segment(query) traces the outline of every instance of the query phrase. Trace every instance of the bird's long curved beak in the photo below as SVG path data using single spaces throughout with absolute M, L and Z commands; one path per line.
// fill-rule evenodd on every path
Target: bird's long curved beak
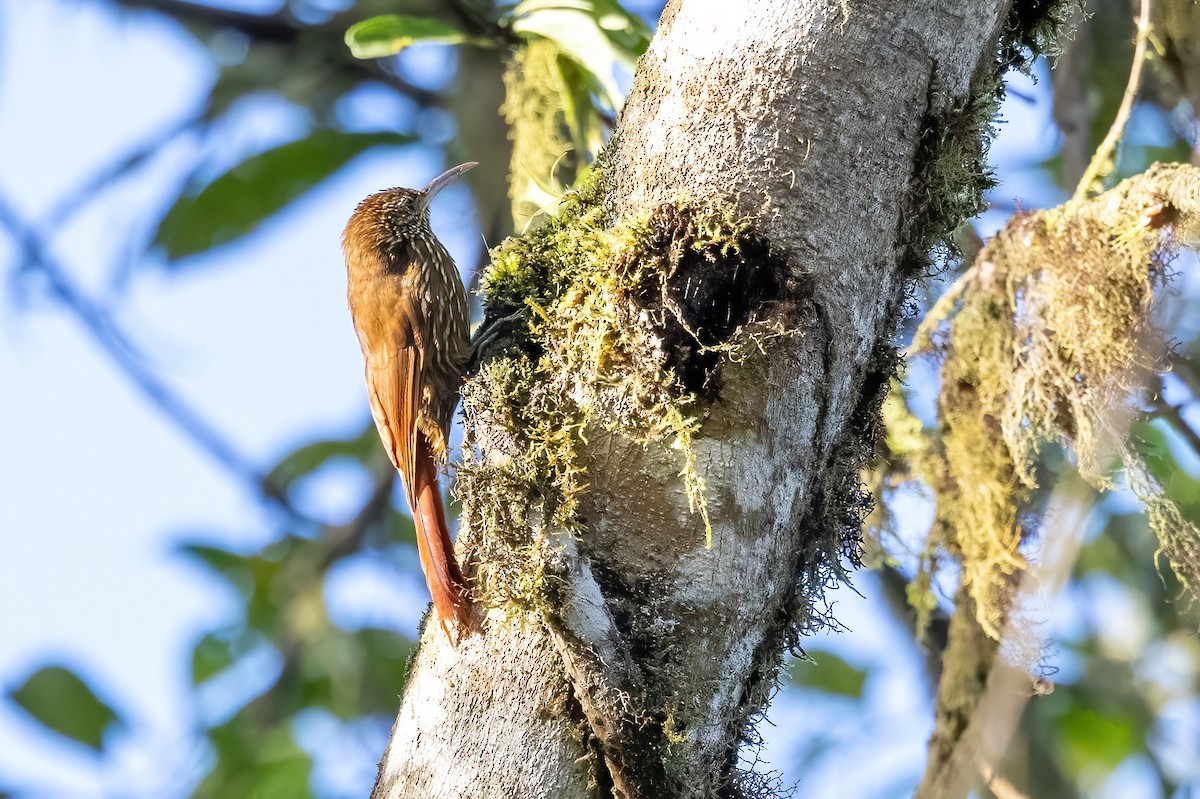
M 436 194 L 463 174 L 479 164 L 477 162 L 467 162 L 451 168 L 450 168 L 429 182 L 422 192 L 427 205 Z

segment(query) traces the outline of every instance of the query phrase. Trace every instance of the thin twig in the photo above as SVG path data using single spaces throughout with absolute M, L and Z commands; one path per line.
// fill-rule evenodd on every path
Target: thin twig
M 1151 0 L 1141 0 L 1141 8 L 1137 31 L 1133 60 L 1128 81 L 1121 104 L 1106 136 L 1098 148 L 1074 193 L 1073 201 L 1078 202 L 1083 200 L 1101 178 L 1100 173 L 1109 163 L 1116 145 L 1122 134 L 1127 123 L 1140 85 L 1142 68 L 1145 61 L 1146 49 L 1150 31 L 1150 12 Z
M 205 118 L 204 110 L 200 109 L 172 123 L 129 150 L 126 154 L 97 171 L 74 189 L 63 196 L 42 219 L 37 229 L 46 230 L 58 228 L 84 206 L 116 182 L 154 157 L 166 146 L 185 133 L 202 125 Z
M 1179 435 L 1183 437 L 1196 454 L 1200 456 L 1200 435 L 1183 416 L 1181 407 L 1167 402 L 1163 395 L 1163 383 L 1160 376 L 1158 387 L 1152 400 L 1152 404 L 1155 411 L 1169 422 Z
M 385 473 L 376 476 L 376 482 L 373 491 L 356 516 L 350 523 L 336 527 L 327 527 L 323 533 L 323 537 L 326 541 L 325 550 L 318 558 L 318 572 L 322 575 L 337 561 L 359 550 L 367 533 L 375 522 L 379 521 L 391 506 L 391 497 L 396 480 L 397 473 L 388 462 Z
M 116 0 L 123 8 L 151 10 L 181 21 L 213 28 L 223 28 L 237 30 L 252 40 L 292 48 L 306 46 L 308 32 L 318 32 L 339 39 L 339 44 L 332 52 L 337 66 L 365 74 L 405 95 L 422 107 L 438 106 L 444 103 L 444 95 L 415 85 L 385 67 L 383 61 L 357 59 L 340 42 L 340 37 L 349 26 L 360 19 L 361 12 L 343 12 L 315 25 L 304 24 L 286 11 L 264 14 L 218 8 L 187 0 Z
M 946 291 L 941 294 L 935 303 L 925 315 L 913 336 L 911 343 L 904 351 L 905 357 L 912 358 L 924 353 L 929 347 L 935 330 L 953 311 L 954 305 L 965 291 L 977 272 L 976 265 L 972 264 L 967 270 L 962 273 Z
M 980 757 L 977 762 L 978 768 L 984 784 L 999 799 L 1028 799 L 1028 797 L 1018 789 L 1008 780 L 999 774 L 996 768 L 989 762 Z
M 1180 381 L 1186 385 L 1193 396 L 1200 397 L 1200 374 L 1198 374 L 1192 361 L 1176 353 L 1168 355 L 1170 370 Z

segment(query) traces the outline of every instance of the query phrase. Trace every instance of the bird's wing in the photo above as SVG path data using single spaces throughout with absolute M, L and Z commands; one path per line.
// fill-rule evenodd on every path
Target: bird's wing
M 393 464 L 407 480 L 411 480 L 415 466 L 415 438 L 417 431 L 416 423 L 421 392 L 420 356 L 415 346 L 382 347 L 366 355 L 366 378 L 372 414 L 384 445 Z
M 456 638 L 455 627 L 462 631 L 469 622 L 469 606 L 464 578 L 456 560 L 437 483 L 437 467 L 429 439 L 418 429 L 417 421 L 421 396 L 421 362 L 418 347 L 410 346 L 374 348 L 366 353 L 366 375 L 372 412 L 386 450 L 403 477 L 414 522 L 420 560 L 441 624 L 452 641 Z

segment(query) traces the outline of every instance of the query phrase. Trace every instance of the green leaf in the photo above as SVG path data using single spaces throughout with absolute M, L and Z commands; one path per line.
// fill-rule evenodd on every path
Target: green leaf
M 256 632 L 247 630 L 239 623 L 206 634 L 194 645 L 192 660 L 192 681 L 195 686 L 224 671 L 249 653 L 270 645 L 264 636 Z
M 549 11 L 568 11 L 586 16 L 601 34 L 608 38 L 611 46 L 621 61 L 631 63 L 640 57 L 648 47 L 652 36 L 650 29 L 638 16 L 625 10 L 617 0 L 525 0 L 513 10 L 514 30 L 518 30 L 520 18 Z M 585 24 L 577 19 L 575 25 Z
M 103 738 L 108 729 L 121 721 L 115 710 L 98 698 L 84 680 L 68 668 L 61 666 L 48 666 L 39 670 L 26 679 L 23 684 L 8 694 L 13 701 L 45 727 L 98 751 L 103 750 Z
M 197 543 L 190 543 L 179 546 L 181 552 L 205 565 L 228 582 L 244 597 L 249 597 L 254 591 L 254 580 L 252 570 L 251 558 L 214 546 Z
M 215 755 L 215 764 L 192 795 L 198 799 L 224 799 L 228 797 L 245 797 L 249 799 L 305 799 L 314 795 L 310 786 L 312 767 L 311 759 L 293 740 L 286 726 L 278 724 L 265 728 L 255 722 L 254 714 L 244 709 L 230 721 L 209 731 L 209 741 Z
M 380 448 L 378 435 L 375 425 L 371 421 L 358 436 L 347 439 L 337 439 L 314 442 L 300 447 L 288 454 L 275 465 L 267 477 L 267 483 L 280 489 L 286 489 L 296 480 L 314 472 L 331 460 L 342 457 L 355 459 L 366 464 Z
M 565 120 L 577 153 L 597 153 L 604 145 L 600 119 L 593 105 L 592 96 L 600 87 L 594 77 L 573 59 L 565 55 L 560 55 L 556 62 L 561 82 L 560 99 Z
M 1068 759 L 1076 773 L 1089 768 L 1113 769 L 1141 747 L 1139 736 L 1130 719 L 1114 715 L 1103 715 L 1080 705 L 1073 705 L 1057 721 L 1059 736 L 1067 751 Z
M 394 14 L 373 17 L 352 25 L 345 34 L 345 42 L 355 57 L 361 59 L 371 59 L 391 56 L 416 43 L 458 44 L 466 41 L 466 37 L 455 28 L 433 19 Z
M 198 191 L 188 192 L 178 198 L 159 224 L 153 242 L 172 261 L 236 240 L 253 231 L 268 218 L 336 172 L 354 157 L 374 146 L 407 144 L 412 138 L 394 133 L 349 133 L 320 129 L 306 138 L 251 156 Z
M 809 650 L 810 660 L 797 659 L 792 662 L 789 672 L 792 680 L 795 684 L 823 692 L 857 699 L 861 698 L 866 679 L 866 672 L 852 665 L 829 651 Z
M 621 93 L 614 76 L 614 68 L 618 66 L 630 72 L 649 40 L 648 32 L 634 24 L 634 19 L 615 3 L 598 0 L 525 0 L 513 12 L 512 31 L 525 36 L 539 36 L 553 41 L 562 52 L 590 74 L 601 88 L 600 94 L 608 106 L 615 109 L 620 105 Z
M 617 0 L 589 0 L 591 13 L 600 28 L 623 55 L 636 61 L 648 48 L 652 35 L 650 30 L 640 17 L 625 10 Z
M 209 633 L 199 640 L 193 649 L 192 666 L 192 680 L 194 685 L 198 685 L 232 665 L 234 661 L 229 640 Z
M 279 577 L 287 564 L 298 565 L 315 556 L 315 544 L 313 540 L 292 536 L 285 536 L 257 554 L 242 555 L 217 547 L 196 543 L 183 544 L 180 548 L 181 552 L 202 563 L 228 582 L 246 603 L 244 620 L 247 628 L 277 636 L 285 623 L 289 605 L 301 587 L 294 583 L 301 570 L 294 567 L 282 581 Z

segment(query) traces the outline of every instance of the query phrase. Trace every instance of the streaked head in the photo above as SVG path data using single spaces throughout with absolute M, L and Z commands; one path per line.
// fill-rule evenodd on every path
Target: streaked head
M 429 220 L 429 205 L 433 198 L 448 185 L 475 166 L 478 162 L 467 162 L 447 170 L 430 181 L 423 189 L 393 188 L 372 194 L 360 203 L 351 217 L 345 231 L 344 238 L 348 244 L 352 238 L 369 241 L 371 245 L 382 247 L 400 245 L 417 237 L 430 235 Z

